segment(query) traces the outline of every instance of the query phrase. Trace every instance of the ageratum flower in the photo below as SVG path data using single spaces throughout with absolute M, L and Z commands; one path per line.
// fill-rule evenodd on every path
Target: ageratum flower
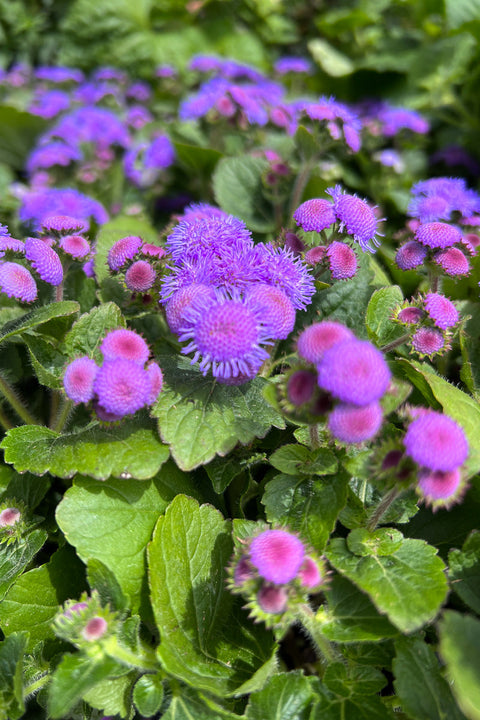
M 182 264 L 202 258 L 221 255 L 227 249 L 231 248 L 243 254 L 252 249 L 254 245 L 250 231 L 242 221 L 231 215 L 226 216 L 216 215 L 210 217 L 181 221 L 167 238 L 166 246 L 177 264 Z
M 361 145 L 361 132 L 362 124 L 358 115 L 350 108 L 345 104 L 338 101 L 332 97 L 328 98 L 322 95 L 317 102 L 301 102 L 297 104 L 298 108 L 307 114 L 308 117 L 313 120 L 325 121 L 328 130 L 333 140 L 341 139 L 342 133 L 346 143 L 353 152 L 359 152 Z
M 459 321 L 460 317 L 458 311 L 452 302 L 442 294 L 436 293 L 428 293 L 425 298 L 424 306 L 427 313 L 437 327 L 441 329 L 445 330 L 453 326 Z
M 67 365 L 63 379 L 63 383 L 65 391 L 68 397 L 76 403 L 86 403 L 92 400 L 94 393 L 93 386 L 95 378 L 99 369 L 94 360 L 86 356 L 75 359 Z
M 420 327 L 414 334 L 411 339 L 414 350 L 422 356 L 430 356 L 439 352 L 445 347 L 445 339 L 442 332 L 432 327 Z
M 470 272 L 470 265 L 468 259 L 461 250 L 455 247 L 449 247 L 449 248 L 436 252 L 433 257 L 434 262 L 441 267 L 448 276 L 457 276 L 468 275 Z
M 30 261 L 31 265 L 37 272 L 42 280 L 54 286 L 60 285 L 63 280 L 63 270 L 61 260 L 55 251 L 44 241 L 40 239 L 28 237 L 25 241 L 25 257 Z
M 167 322 L 172 332 L 177 333 L 184 324 L 186 310 L 195 302 L 196 298 L 215 298 L 215 289 L 209 285 L 198 283 L 192 283 L 181 288 L 170 297 L 165 308 Z
M 118 358 L 113 360 L 105 360 L 97 374 L 94 383 L 94 390 L 98 399 L 98 403 L 104 410 L 117 416 L 124 416 L 134 413 L 148 403 L 152 389 L 150 376 L 137 361 Z
M 139 252 L 143 242 L 141 238 L 137 236 L 127 236 L 115 242 L 109 250 L 107 258 L 107 263 L 111 271 L 117 271 L 121 269 L 128 260 L 132 260 L 137 254 Z
M 33 302 L 37 296 L 37 287 L 34 279 L 28 269 L 14 262 L 2 262 L 0 265 L 0 290 L 9 297 L 13 297 L 23 302 Z
M 383 416 L 382 408 L 378 402 L 374 402 L 362 406 L 338 403 L 329 416 L 328 421 L 328 426 L 330 431 L 335 438 L 346 443 L 361 443 L 374 437 L 378 432 L 382 424 Z
M 266 333 L 273 339 L 286 339 L 293 329 L 296 315 L 294 306 L 286 294 L 279 288 L 263 283 L 259 283 L 253 285 L 246 290 L 245 297 L 249 298 L 255 301 L 259 308 L 263 318 Z
M 354 338 L 352 331 L 340 323 L 333 321 L 322 321 L 324 322 L 315 323 L 307 327 L 302 331 L 297 340 L 297 351 L 300 357 L 309 362 L 316 365 L 320 362 L 326 350 L 338 343 L 344 340 Z
M 403 441 L 408 455 L 419 465 L 434 471 L 449 472 L 456 470 L 464 463 L 468 456 L 469 446 L 463 429 L 457 422 L 447 415 L 431 410 L 425 410 L 410 423 Z
M 71 100 L 69 94 L 61 90 L 41 90 L 36 92 L 32 101 L 28 108 L 29 113 L 48 119 L 51 119 L 58 115 L 69 108 Z
M 22 198 L 22 203 L 19 210 L 19 217 L 21 221 L 32 225 L 38 231 L 46 218 L 55 215 L 66 215 L 86 221 L 92 218 L 99 224 L 105 223 L 108 219 L 108 215 L 102 205 L 97 201 L 72 188 L 44 188 L 27 192 Z
M 305 232 L 313 231 L 320 232 L 334 224 L 336 221 L 336 216 L 333 204 L 330 200 L 314 198 L 306 201 L 297 208 L 293 215 L 295 221 Z
M 86 257 L 90 253 L 91 249 L 89 242 L 81 235 L 68 235 L 61 238 L 59 242 L 59 245 L 64 252 L 76 259 L 81 259 Z
M 336 215 L 340 223 L 341 230 L 353 236 L 354 240 L 359 243 L 363 251 L 375 252 L 375 249 L 370 246 L 371 241 L 377 247 L 381 244 L 377 237 L 378 231 L 378 221 L 372 208 L 366 201 L 359 198 L 355 195 L 351 195 L 342 191 L 341 187 L 338 185 L 333 188 L 329 188 L 325 191 L 332 196 Z
M 462 233 L 457 227 L 441 222 L 432 222 L 419 225 L 414 236 L 418 242 L 427 247 L 435 249 L 439 248 L 444 249 L 452 246 L 462 241 Z
M 257 266 L 258 280 L 271 285 L 276 286 L 283 290 L 290 299 L 295 308 L 302 310 L 311 302 L 312 297 L 315 293 L 315 284 L 309 268 L 302 259 L 298 257 L 290 250 L 286 248 L 276 248 L 270 244 L 258 243 L 251 255 L 251 261 L 252 267 Z
M 123 359 L 135 362 L 140 365 L 143 366 L 148 359 L 150 352 L 148 345 L 142 337 L 134 331 L 128 329 L 121 328 L 110 331 L 101 342 L 100 349 L 106 361 L 109 360 Z
M 326 256 L 331 273 L 332 278 L 341 280 L 351 278 L 357 273 L 357 258 L 353 249 L 344 242 L 334 241 L 327 247 Z
M 274 69 L 278 74 L 283 75 L 290 73 L 311 73 L 312 67 L 310 61 L 301 57 L 283 57 L 274 62 Z
M 53 141 L 40 146 L 33 150 L 29 156 L 26 165 L 26 170 L 30 176 L 35 172 L 42 169 L 48 169 L 55 166 L 60 166 L 65 167 L 69 165 L 73 162 L 80 162 L 83 158 L 83 154 L 79 149 L 71 146 L 61 141 Z
M 138 260 L 129 267 L 125 274 L 125 283 L 128 289 L 134 292 L 145 292 L 151 288 L 155 282 L 156 274 L 155 270 L 149 262 L 145 260 Z
M 286 584 L 296 577 L 305 559 L 305 547 L 298 537 L 285 530 L 278 530 L 266 530 L 252 539 L 249 548 L 249 558 L 251 563 L 257 570 L 260 576 L 270 582 L 277 584 Z
M 399 268 L 403 270 L 411 270 L 423 264 L 427 255 L 427 249 L 421 244 L 415 240 L 411 240 L 402 245 L 397 251 L 395 258 L 395 261 Z

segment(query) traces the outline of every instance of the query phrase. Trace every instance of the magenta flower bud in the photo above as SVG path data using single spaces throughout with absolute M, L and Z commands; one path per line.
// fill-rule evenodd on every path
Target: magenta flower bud
M 162 247 L 147 243 L 144 243 L 140 250 L 141 254 L 149 257 L 153 257 L 159 259 L 166 255 L 166 250 Z
M 4 508 L 0 513 L 0 527 L 4 527 L 13 526 L 18 523 L 21 517 L 21 512 L 16 508 Z
M 438 222 L 431 222 L 422 224 L 417 228 L 415 236 L 418 242 L 425 246 L 432 248 L 447 248 L 462 241 L 462 234 L 459 229 L 446 223 Z
M 320 363 L 317 367 L 318 373 L 318 383 L 321 388 L 329 392 L 336 398 L 347 404 L 360 405 L 367 405 L 378 400 L 386 391 L 389 385 L 391 376 L 390 370 L 382 353 L 369 342 L 352 338 L 336 344 L 326 350 Z
M 90 619 L 85 626 L 82 631 L 82 635 L 85 640 L 89 641 L 93 641 L 98 640 L 104 636 L 108 629 L 108 623 L 103 617 L 97 616 Z
M 151 394 L 151 383 L 149 375 L 136 361 L 118 358 L 114 360 L 106 360 L 98 371 L 94 383 L 94 390 L 98 398 L 98 404 L 109 413 L 119 416 L 131 415 L 147 404 Z
M 9 236 L 4 236 L 0 234 L 0 257 L 3 257 L 5 251 L 9 251 L 24 254 L 25 250 L 25 245 L 23 241 L 13 238 Z M 0 225 L 0 231 L 3 226 Z
M 324 261 L 327 253 L 327 246 L 317 246 L 307 251 L 304 257 L 305 262 L 310 265 L 315 265 L 320 263 Z
M 131 360 L 143 366 L 148 359 L 150 352 L 148 345 L 142 337 L 134 331 L 127 329 L 120 328 L 109 332 L 102 341 L 100 348 L 105 360 L 109 361 L 119 359 Z
M 75 614 L 80 612 L 88 607 L 88 603 L 86 602 L 77 602 L 79 603 L 75 603 L 66 609 L 63 613 L 65 617 L 70 618 Z
M 156 274 L 155 270 L 149 262 L 145 260 L 138 260 L 131 265 L 126 272 L 125 277 L 125 283 L 129 289 L 135 292 L 145 292 L 151 288 L 155 282 Z
M 418 477 L 418 492 L 427 503 L 435 505 L 439 501 L 443 501 L 441 504 L 446 504 L 444 501 L 455 501 L 458 497 L 458 492 L 461 485 L 461 474 L 458 468 L 446 472 L 438 471 L 433 471 L 426 468 L 421 468 Z
M 286 231 L 284 238 L 284 246 L 291 251 L 296 255 L 300 254 L 305 249 L 305 245 L 295 233 L 291 231 Z
M 53 216 L 49 216 L 43 219 L 41 223 L 43 229 L 47 232 L 53 232 L 66 235 L 74 233 L 83 232 L 88 229 L 89 225 L 83 220 L 65 215 L 57 215 Z
M 110 269 L 114 271 L 119 271 L 128 260 L 132 260 L 139 251 L 142 246 L 143 242 L 141 238 L 136 236 L 127 236 L 115 242 L 108 252 L 107 262 Z
M 429 327 L 422 327 L 417 330 L 412 337 L 411 340 L 413 348 L 421 355 L 431 355 L 437 353 L 443 348 L 445 343 L 443 333 L 436 329 Z
M 395 257 L 395 261 L 399 268 L 403 270 L 411 270 L 423 264 L 427 255 L 427 251 L 426 248 L 415 240 L 411 240 L 400 247 L 397 252 Z
M 353 334 L 346 326 L 334 321 L 323 321 L 309 326 L 302 331 L 297 340 L 297 351 L 300 357 L 309 362 L 316 364 L 320 362 L 326 350 L 343 340 L 355 338 Z
M 150 381 L 150 394 L 147 403 L 149 405 L 153 404 L 156 400 L 162 389 L 163 385 L 163 377 L 162 370 L 156 362 L 152 361 L 146 366 L 145 369 Z
M 318 565 L 312 557 L 306 557 L 299 571 L 298 576 L 302 586 L 308 589 L 313 589 L 318 587 L 322 584 L 323 580 L 322 574 Z
M 480 236 L 475 233 L 467 233 L 463 236 L 462 241 L 463 245 L 471 255 L 475 254 L 477 249 L 480 244 Z
M 403 456 L 403 452 L 399 450 L 390 450 L 385 456 L 382 462 L 381 468 L 383 471 L 391 469 L 397 467 L 401 460 Z
M 245 583 L 256 577 L 247 558 L 243 557 L 238 561 L 235 567 L 233 575 L 233 581 L 236 586 L 241 586 Z
M 334 200 L 334 207 L 336 215 L 340 223 L 341 230 L 353 236 L 354 240 L 358 242 L 363 251 L 368 251 L 373 252 L 370 242 L 378 246 L 380 243 L 376 237 L 378 230 L 378 222 L 373 208 L 364 200 L 359 198 L 355 195 L 351 195 L 343 192 L 340 186 L 336 186 L 327 190 Z
M 407 455 L 419 465 L 435 471 L 450 472 L 461 466 L 466 460 L 469 450 L 468 443 L 463 429 L 451 417 L 432 410 L 425 412 L 411 422 L 404 438 L 404 443 Z
M 313 371 L 300 369 L 294 372 L 288 379 L 286 387 L 286 394 L 289 402 L 297 408 L 311 401 L 314 396 L 317 383 L 317 375 Z
M 74 360 L 67 366 L 64 375 L 63 382 L 65 391 L 68 397 L 77 404 L 82 402 L 87 403 L 92 399 L 94 394 L 93 387 L 95 378 L 99 369 L 94 360 L 85 356 Z
M 28 269 L 17 263 L 11 262 L 4 262 L 0 264 L 0 290 L 5 293 L 8 297 L 13 297 L 23 302 L 31 302 L 35 300 L 37 296 L 37 287 L 34 279 Z
M 425 302 L 425 309 L 429 316 L 437 327 L 444 330 L 454 326 L 459 320 L 459 314 L 453 303 L 447 298 L 441 294 L 437 293 L 430 293 L 426 295 Z
M 68 254 L 77 259 L 85 258 L 91 250 L 89 242 L 81 235 L 67 235 L 62 238 L 59 243 L 60 247 Z
M 47 243 L 39 239 L 28 237 L 25 242 L 25 257 L 30 261 L 32 266 L 37 272 L 42 280 L 54 286 L 60 285 L 63 280 L 63 271 L 62 264 L 58 255 Z
M 381 407 L 378 402 L 373 402 L 367 405 L 361 406 L 345 404 L 341 403 L 336 406 L 329 416 L 328 423 L 329 430 L 336 439 L 346 443 L 360 443 L 372 438 L 377 434 L 381 427 L 383 418 L 383 413 Z
M 449 248 L 436 252 L 433 258 L 434 262 L 443 268 L 446 274 L 450 276 L 457 276 L 468 275 L 470 271 L 470 265 L 468 260 L 462 251 L 454 246 Z
M 287 610 L 288 596 L 284 587 L 266 586 L 261 588 L 257 594 L 257 602 L 262 611 L 269 614 L 276 614 L 283 613 Z
M 299 538 L 284 530 L 267 530 L 252 539 L 250 546 L 250 561 L 258 571 L 259 575 L 268 581 L 278 584 L 288 583 L 295 578 L 303 562 L 305 555 L 305 548 Z
M 397 319 L 399 322 L 407 324 L 415 324 L 419 323 L 424 315 L 424 311 L 422 309 L 412 306 L 404 308 L 398 312 Z
M 333 279 L 348 279 L 354 276 L 357 270 L 357 259 L 354 250 L 346 244 L 342 242 L 334 241 L 328 248 L 326 254 Z
M 246 297 L 254 300 L 258 307 L 259 316 L 263 323 L 266 335 L 274 339 L 286 339 L 294 328 L 296 313 L 295 309 L 291 301 L 284 291 L 277 287 L 263 283 L 259 283 L 252 286 L 246 293 Z
M 336 221 L 336 217 L 333 204 L 331 201 L 324 199 L 310 199 L 300 205 L 294 213 L 293 217 L 297 225 L 301 226 L 304 231 L 313 231 L 320 232 L 334 224 Z

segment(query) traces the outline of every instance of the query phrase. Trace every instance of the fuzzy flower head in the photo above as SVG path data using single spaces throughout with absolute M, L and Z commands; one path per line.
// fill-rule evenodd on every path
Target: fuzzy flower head
M 138 260 L 129 267 L 125 274 L 125 283 L 128 289 L 134 292 L 147 292 L 153 285 L 156 278 L 156 273 L 152 265 L 147 260 Z
M 332 202 L 328 200 L 315 198 L 304 202 L 297 208 L 293 215 L 295 222 L 306 232 L 312 231 L 319 232 L 333 225 L 336 221 L 336 216 Z
M 445 345 L 445 336 L 441 331 L 431 327 L 420 327 L 412 336 L 411 341 L 413 349 L 422 357 L 430 357 L 440 352 L 448 349 Z
M 468 260 L 464 253 L 458 247 L 450 247 L 436 252 L 433 257 L 433 261 L 443 269 L 446 274 L 453 277 L 460 276 L 467 276 L 470 272 L 470 265 Z
M 128 260 L 134 259 L 138 252 L 139 252 L 143 242 L 141 238 L 137 236 L 127 236 L 115 242 L 110 249 L 108 253 L 107 261 L 109 268 L 113 271 L 118 271 L 125 265 Z
M 273 339 L 286 339 L 293 329 L 296 315 L 294 306 L 286 294 L 279 288 L 263 283 L 259 283 L 252 286 L 247 291 L 245 296 L 256 302 L 263 315 L 264 327 L 266 334 Z
M 93 398 L 94 392 L 93 387 L 98 368 L 94 360 L 85 356 L 76 359 L 67 365 L 63 379 L 63 383 L 65 391 L 68 397 L 76 403 L 87 403 Z
M 404 443 L 407 455 L 413 459 L 418 465 L 433 471 L 450 472 L 460 467 L 467 459 L 469 448 L 465 434 L 461 426 L 449 416 L 432 410 L 424 411 L 410 423 L 404 438 Z
M 291 373 L 286 384 L 286 393 L 288 402 L 297 408 L 310 403 L 313 400 L 317 386 L 317 378 L 316 373 L 306 369 L 299 369 Z
M 334 241 L 328 247 L 326 254 L 327 260 L 331 273 L 333 279 L 344 280 L 354 277 L 357 271 L 357 258 L 354 250 L 344 242 Z
M 38 230 L 47 217 L 54 215 L 66 215 L 83 220 L 87 223 L 91 217 L 99 224 L 105 223 L 108 219 L 108 215 L 102 205 L 97 201 L 72 188 L 41 188 L 25 194 L 22 198 L 22 202 L 19 212 L 19 217 L 22 222 L 33 224 L 34 229 Z
M 183 264 L 197 261 L 203 256 L 222 256 L 228 248 L 241 253 L 246 253 L 254 247 L 250 232 L 242 221 L 232 216 L 215 216 L 193 220 L 184 220 L 177 225 L 167 239 L 166 245 L 176 263 Z
M 428 315 L 434 323 L 436 327 L 445 330 L 454 326 L 459 321 L 460 317 L 458 311 L 452 302 L 442 294 L 438 293 L 428 293 L 425 298 L 424 306 Z
M 134 331 L 128 329 L 121 328 L 110 331 L 101 342 L 100 348 L 105 360 L 110 361 L 118 359 L 122 359 L 132 361 L 143 366 L 148 359 L 150 352 L 148 345 L 142 337 Z
M 88 229 L 88 223 L 84 220 L 64 215 L 52 215 L 45 217 L 42 221 L 42 230 L 46 232 L 61 236 L 82 233 Z
M 414 240 L 410 240 L 402 245 L 397 251 L 395 258 L 395 262 L 401 270 L 411 270 L 423 264 L 427 255 L 427 247 Z
M 457 227 L 441 222 L 431 222 L 422 224 L 417 229 L 415 235 L 416 240 L 424 246 L 435 249 L 439 248 L 444 249 L 462 242 L 462 233 Z
M 288 583 L 296 577 L 305 558 L 305 547 L 298 537 L 285 530 L 266 530 L 252 539 L 249 549 L 250 561 L 263 579 L 276 584 Z
M 82 235 L 68 235 L 61 238 L 59 245 L 65 253 L 76 259 L 84 259 L 90 253 L 91 249 L 89 242 Z
M 322 95 L 317 102 L 300 102 L 300 109 L 312 120 L 317 120 L 321 122 L 325 122 L 327 130 L 333 140 L 339 140 L 343 137 L 348 147 L 354 152 L 359 152 L 361 145 L 361 134 L 362 124 L 360 119 L 355 112 L 345 104 L 338 101 L 334 97 L 328 98 Z
M 290 299 L 294 307 L 298 310 L 302 310 L 311 303 L 315 290 L 314 278 L 312 277 L 310 269 L 302 259 L 298 257 L 291 251 L 285 248 L 276 248 L 269 244 L 260 243 L 255 246 L 255 251 L 252 255 L 252 265 L 257 268 L 258 280 L 282 289 Z
M 387 389 L 390 383 L 391 373 L 382 353 L 369 342 L 353 338 L 335 344 L 325 352 L 318 366 L 318 381 L 320 388 L 329 392 L 336 398 L 345 403 L 360 406 L 368 405 L 380 399 Z
M 322 321 L 324 322 L 314 323 L 303 330 L 299 336 L 297 342 L 297 352 L 300 357 L 310 363 L 317 365 L 321 360 L 326 350 L 343 340 L 355 338 L 353 333 L 345 326 L 335 321 Z
M 94 390 L 98 399 L 98 403 L 104 410 L 117 416 L 123 416 L 132 414 L 147 404 L 151 393 L 151 383 L 149 375 L 137 361 L 118 358 L 113 360 L 105 360 L 97 374 L 94 383 Z
M 337 218 L 340 222 L 341 230 L 353 236 L 354 240 L 358 242 L 363 251 L 375 252 L 370 243 L 378 247 L 381 244 L 377 237 L 378 231 L 378 221 L 372 208 L 366 201 L 359 198 L 355 195 L 351 195 L 342 191 L 341 187 L 337 185 L 333 188 L 329 188 L 326 192 L 333 198 L 335 211 Z
M 383 413 L 381 407 L 378 402 L 373 402 L 367 405 L 360 406 L 341 403 L 337 404 L 329 416 L 328 421 L 328 426 L 330 431 L 335 438 L 345 443 L 361 443 L 374 437 L 380 429 L 383 419 Z
M 25 258 L 30 261 L 31 265 L 36 271 L 42 280 L 54 286 L 60 285 L 63 280 L 63 270 L 61 261 L 57 253 L 44 241 L 40 239 L 28 237 L 25 241 Z
M 260 317 L 260 310 L 257 304 L 236 294 L 231 297 L 224 293 L 217 292 L 214 298 L 201 298 L 185 312 L 185 325 L 180 330 L 180 342 L 188 341 L 188 345 L 181 350 L 183 354 L 194 353 L 192 364 L 198 361 L 201 372 L 205 375 L 211 367 L 214 376 L 226 379 L 235 378 L 241 374 L 251 376 L 252 370 L 256 372 L 268 355 L 261 345 L 268 342 Z
M 145 369 L 150 381 L 150 394 L 148 398 L 147 404 L 152 405 L 157 399 L 162 389 L 163 385 L 163 374 L 161 369 L 157 363 L 153 361 L 149 362 Z
M 461 501 L 467 484 L 462 480 L 462 474 L 458 468 L 453 470 L 444 472 L 437 470 L 434 471 L 427 468 L 421 468 L 418 475 L 418 484 L 416 490 L 421 499 L 435 511 L 441 508 L 449 509 L 452 505 Z
M 215 298 L 215 289 L 209 285 L 198 283 L 193 283 L 180 289 L 173 294 L 168 301 L 165 308 L 167 322 L 172 332 L 178 333 L 180 329 L 185 323 L 185 313 L 192 304 L 199 298 L 211 299 Z
M 0 291 L 4 293 L 9 297 L 13 297 L 23 302 L 33 302 L 37 296 L 37 287 L 34 279 L 28 269 L 17 263 L 11 262 L 2 262 L 0 265 Z

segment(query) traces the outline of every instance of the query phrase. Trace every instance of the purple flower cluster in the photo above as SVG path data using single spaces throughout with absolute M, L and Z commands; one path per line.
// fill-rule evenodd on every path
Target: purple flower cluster
M 407 209 L 408 215 L 419 220 L 423 223 L 464 218 L 468 218 L 476 213 L 480 213 L 480 195 L 473 190 L 468 188 L 464 179 L 448 177 L 438 177 L 416 183 L 412 188 L 412 198 Z
M 332 140 L 338 140 L 343 139 L 352 152 L 358 152 L 361 147 L 361 140 L 362 122 L 360 118 L 354 110 L 350 108 L 344 103 L 338 101 L 332 97 L 328 98 L 322 95 L 316 102 L 301 101 L 295 104 L 300 117 L 306 115 L 310 120 L 324 122 Z
M 65 215 L 87 221 L 92 219 L 99 224 L 105 223 L 108 219 L 108 214 L 100 202 L 72 188 L 45 188 L 29 191 L 23 196 L 19 212 L 21 222 L 30 225 L 36 230 L 40 229 L 45 218 L 56 215 Z
M 148 187 L 154 184 L 161 175 L 162 171 L 172 165 L 175 160 L 175 150 L 169 138 L 165 135 L 156 136 L 150 143 L 142 143 L 132 146 L 125 154 L 123 163 L 126 176 L 136 185 L 140 187 Z
M 75 403 L 91 403 L 98 419 L 105 421 L 115 421 L 134 413 L 143 407 L 153 404 L 161 391 L 163 383 L 162 371 L 156 362 L 149 360 L 150 351 L 148 345 L 140 335 L 131 330 L 122 328 L 108 332 L 99 347 L 103 355 L 103 363 L 99 366 L 94 360 L 87 356 L 77 358 L 68 364 L 64 372 L 63 383 L 66 394 Z
M 165 255 L 165 251 L 162 247 L 146 243 L 138 236 L 127 236 L 115 242 L 108 252 L 107 263 L 112 272 L 125 272 L 124 278 L 127 288 L 134 293 L 145 293 L 153 287 L 157 278 L 157 271 L 155 267 Z
M 248 601 L 247 607 L 255 619 L 262 620 L 269 626 L 274 626 L 285 620 L 298 603 L 306 601 L 309 594 L 317 592 L 325 584 L 326 574 L 323 562 L 308 551 L 298 536 L 284 529 L 267 529 L 254 536 L 236 552 L 229 569 L 229 587 L 232 592 L 244 596 Z
M 375 436 L 381 427 L 383 414 L 379 401 L 389 387 L 391 374 L 382 353 L 369 342 L 357 339 L 348 328 L 334 321 L 322 321 L 305 328 L 300 334 L 297 341 L 297 351 L 300 358 L 315 368 L 317 385 L 320 390 L 320 396 L 311 388 L 311 370 L 299 370 L 290 376 L 287 386 L 288 401 L 293 405 L 301 406 L 307 401 L 309 413 L 328 414 L 328 427 L 335 438 L 346 443 L 361 443 Z M 309 392 L 304 391 L 308 385 Z
M 459 312 L 453 303 L 446 297 L 439 293 L 428 293 L 424 296 L 420 296 L 415 300 L 407 302 L 396 308 L 393 317 L 394 321 L 403 324 L 413 333 L 410 340 L 413 350 L 422 357 L 432 357 L 437 354 L 446 352 L 450 347 L 450 341 L 453 329 L 460 319 Z
M 448 507 L 460 499 L 465 489 L 465 484 L 462 479 L 461 467 L 468 457 L 469 445 L 462 427 L 450 417 L 430 409 L 416 408 L 411 410 L 414 418 L 409 425 L 403 441 L 406 455 L 412 459 L 419 467 L 417 491 L 422 498 L 435 509 L 441 507 Z

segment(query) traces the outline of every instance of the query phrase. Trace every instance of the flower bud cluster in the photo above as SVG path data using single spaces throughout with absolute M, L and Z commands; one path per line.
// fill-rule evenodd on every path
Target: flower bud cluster
M 21 539 L 27 528 L 25 509 L 24 504 L 16 500 L 12 500 L 6 499 L 0 505 L 0 545 L 5 542 L 8 544 Z
M 470 266 L 469 257 L 475 256 L 480 240 L 474 233 L 462 233 L 459 227 L 443 222 L 435 221 L 422 223 L 411 221 L 410 226 L 414 228 L 414 236 L 398 248 L 395 258 L 395 262 L 401 270 L 410 270 L 429 263 L 442 271 L 447 275 L 453 277 L 470 275 Z
M 139 236 L 127 236 L 116 241 L 110 249 L 107 258 L 107 263 L 111 273 L 124 272 L 124 280 L 128 289 L 135 293 L 146 293 L 152 289 L 157 278 L 156 264 L 166 255 L 165 249 L 159 246 L 144 242 Z
M 107 333 L 100 346 L 104 361 L 100 366 L 91 358 L 87 356 L 77 358 L 68 364 L 64 373 L 63 382 L 66 395 L 76 403 L 91 403 L 98 419 L 108 422 L 112 422 L 134 413 L 138 410 L 155 402 L 162 388 L 163 382 L 162 371 L 156 362 L 149 360 L 150 350 L 144 339 L 134 331 L 120 328 Z
M 393 315 L 393 320 L 407 327 L 412 333 L 410 340 L 413 351 L 421 357 L 432 357 L 446 352 L 450 349 L 453 330 L 460 320 L 459 312 L 453 303 L 441 293 L 428 293 L 408 302 L 404 303 L 396 308 Z
M 55 617 L 52 625 L 56 636 L 73 644 L 78 648 L 82 648 L 105 639 L 115 634 L 118 627 L 118 614 L 112 611 L 109 606 L 102 606 L 98 592 L 93 591 L 90 597 L 84 592 L 79 601 L 69 600 L 65 603 L 62 609 Z
M 252 617 L 264 621 L 268 627 L 287 625 L 294 619 L 295 609 L 301 603 L 306 602 L 309 594 L 318 592 L 325 583 L 327 575 L 324 562 L 308 551 L 298 536 L 284 529 L 266 529 L 239 545 L 228 569 L 229 575 L 228 586 L 233 593 L 242 595 L 247 601 L 247 606 Z
M 300 334 L 297 341 L 297 351 L 300 358 L 309 365 L 294 370 L 288 374 L 284 388 L 283 407 L 297 408 L 300 412 L 305 411 L 312 421 L 318 421 L 319 417 L 328 415 L 328 427 L 334 438 L 346 443 L 361 443 L 374 437 L 382 426 L 383 412 L 379 401 L 389 387 L 391 373 L 382 353 L 369 342 L 360 340 L 346 326 L 334 321 L 322 321 L 305 328 Z

